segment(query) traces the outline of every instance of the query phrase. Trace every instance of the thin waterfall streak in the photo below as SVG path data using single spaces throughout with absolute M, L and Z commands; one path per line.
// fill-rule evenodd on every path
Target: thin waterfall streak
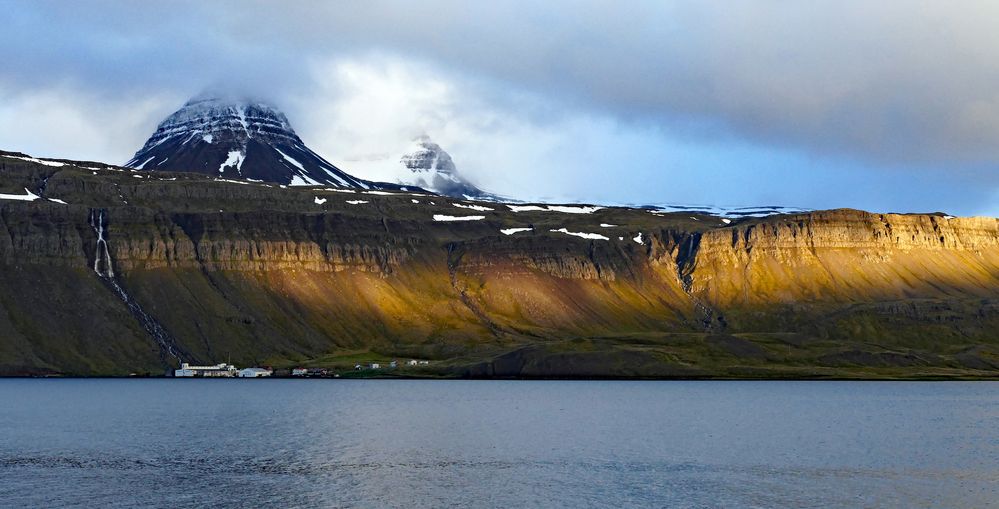
M 103 210 L 96 211 L 92 210 L 89 219 L 90 225 L 97 235 L 97 239 L 94 263 L 94 271 L 99 276 L 107 278 L 114 278 L 114 273 L 109 250 L 109 246 L 105 234 L 105 219 Z M 102 272 L 101 267 L 102 259 L 104 262 L 104 266 L 106 270 Z
M 111 259 L 106 227 L 105 211 L 101 209 L 95 210 L 91 209 L 88 220 L 97 237 L 94 265 L 94 271 L 101 279 L 108 283 L 115 293 L 125 304 L 159 346 L 161 351 L 161 358 L 165 361 L 168 356 L 179 362 L 183 361 L 181 354 L 174 345 L 172 337 L 156 320 L 142 309 L 138 302 L 132 299 L 116 279 Z

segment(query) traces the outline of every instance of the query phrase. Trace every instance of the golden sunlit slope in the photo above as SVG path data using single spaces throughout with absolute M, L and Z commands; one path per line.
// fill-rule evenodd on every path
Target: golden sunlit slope
M 850 210 L 833 210 L 798 216 L 782 216 L 759 222 L 705 232 L 700 241 L 691 290 L 693 294 L 719 307 L 754 306 L 796 302 L 825 301 L 841 302 L 914 298 L 993 297 L 999 285 L 999 220 L 991 218 L 947 218 L 943 216 L 874 214 Z

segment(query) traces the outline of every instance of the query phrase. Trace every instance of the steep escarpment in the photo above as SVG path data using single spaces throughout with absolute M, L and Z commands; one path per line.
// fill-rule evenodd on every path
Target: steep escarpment
M 995 219 L 886 214 L 841 210 L 729 220 L 708 214 L 676 213 L 625 208 L 519 206 L 477 203 L 421 193 L 301 187 L 207 178 L 187 173 L 139 172 L 100 164 L 40 160 L 10 153 L 0 154 L 0 196 L 0 226 L 0 373 L 124 374 L 131 372 L 159 373 L 179 360 L 347 368 L 360 358 L 420 357 L 433 362 L 415 374 L 446 376 L 879 377 L 993 376 L 999 366 L 999 227 Z
M 949 218 L 945 216 L 877 214 L 848 210 L 835 210 L 796 216 L 783 216 L 756 223 L 705 232 L 700 239 L 691 291 L 720 308 L 815 301 L 842 302 L 930 297 L 992 297 L 999 284 L 999 221 L 992 218 Z

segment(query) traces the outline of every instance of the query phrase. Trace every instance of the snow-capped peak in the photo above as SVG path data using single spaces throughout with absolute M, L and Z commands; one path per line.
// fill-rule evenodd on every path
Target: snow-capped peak
M 406 154 L 401 157 L 400 161 L 403 165 L 414 173 L 437 173 L 450 176 L 452 180 L 457 181 L 454 177 L 456 173 L 456 168 L 450 155 L 437 144 L 431 141 L 428 135 L 421 135 L 413 140 L 413 144 Z
M 329 185 L 337 187 L 361 189 L 396 188 L 400 186 L 363 181 L 345 173 L 307 147 L 295 132 L 285 115 L 276 108 L 260 100 L 213 94 L 204 94 L 190 100 L 163 121 L 145 144 L 125 166 L 146 170 L 190 171 L 228 178 L 247 178 L 290 185 Z
M 403 173 L 398 182 L 415 185 L 442 194 L 460 198 L 477 197 L 485 197 L 490 196 L 474 186 L 460 175 L 451 156 L 425 134 L 415 138 L 410 147 L 400 159 L 402 166 L 409 171 Z
M 253 137 L 295 143 L 302 142 L 291 127 L 285 115 L 274 107 L 260 101 L 230 97 L 219 97 L 203 95 L 190 100 L 163 121 L 142 149 L 147 150 L 174 138 L 184 136 L 187 142 L 198 137 L 210 143 L 217 142 L 242 141 Z

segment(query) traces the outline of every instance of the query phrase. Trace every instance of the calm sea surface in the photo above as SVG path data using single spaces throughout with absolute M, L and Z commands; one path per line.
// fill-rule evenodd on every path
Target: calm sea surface
M 357 381 L 336 380 L 0 380 L 0 506 L 175 507 L 275 505 L 293 507 L 999 507 L 999 383 L 784 382 Z

